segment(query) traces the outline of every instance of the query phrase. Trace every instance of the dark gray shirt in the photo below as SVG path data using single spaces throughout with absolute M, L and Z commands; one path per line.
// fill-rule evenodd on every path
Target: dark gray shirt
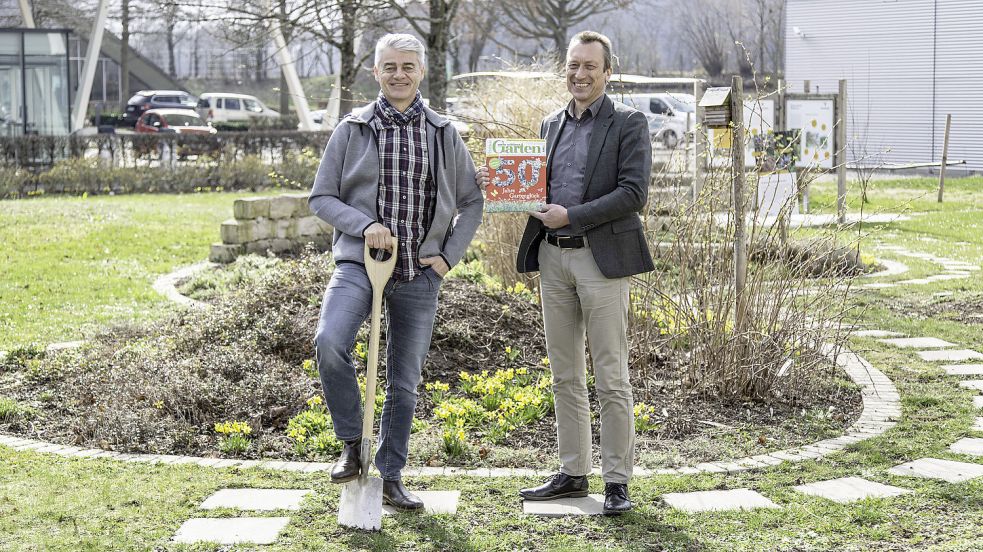
M 583 112 L 579 120 L 575 115 L 575 104 L 572 99 L 568 106 L 564 125 L 561 129 L 551 162 L 549 188 L 549 202 L 569 208 L 581 204 L 586 184 L 584 180 L 588 150 L 597 112 L 600 108 L 604 96 L 602 95 Z M 569 225 L 556 230 L 557 235 L 582 235 L 570 229 Z

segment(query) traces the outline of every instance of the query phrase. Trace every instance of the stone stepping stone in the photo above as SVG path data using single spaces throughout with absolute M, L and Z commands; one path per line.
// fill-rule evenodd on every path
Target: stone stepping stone
M 983 439 L 979 438 L 962 438 L 951 445 L 949 450 L 955 453 L 964 454 L 974 456 L 983 456 Z
M 971 380 L 969 381 L 962 381 L 959 383 L 960 387 L 972 390 L 983 392 L 983 380 Z
M 688 512 L 739 510 L 749 510 L 759 508 L 780 508 L 777 504 L 755 491 L 748 489 L 735 489 L 733 490 L 720 490 L 683 493 L 669 493 L 662 496 L 663 500 L 671 507 Z
M 979 396 L 972 397 L 974 408 L 981 409 L 983 409 L 983 395 Z
M 919 351 L 917 353 L 924 361 L 941 362 L 955 362 L 967 360 L 983 359 L 983 353 L 972 350 L 964 349 L 957 350 L 947 349 L 945 350 Z
M 446 514 L 452 515 L 456 514 L 459 499 L 460 495 L 460 491 L 411 491 L 424 502 L 424 512 L 429 515 Z M 403 513 L 390 506 L 384 505 L 382 511 L 383 515 L 393 515 Z
M 902 336 L 903 334 L 896 332 L 881 330 L 863 330 L 857 331 L 852 333 L 853 336 L 862 337 L 878 338 L 882 338 L 895 337 Z
M 913 338 L 903 338 L 881 339 L 878 341 L 901 348 L 913 348 L 926 349 L 950 347 L 956 346 L 955 344 L 933 337 L 917 337 Z
M 529 515 L 535 515 L 547 517 L 577 516 L 586 515 L 603 515 L 603 508 L 604 496 L 600 494 L 590 494 L 586 497 L 578 498 L 566 498 L 547 501 L 523 501 L 523 513 Z
M 837 479 L 807 484 L 794 487 L 798 492 L 821 497 L 840 503 L 846 503 L 870 497 L 880 498 L 896 496 L 911 492 L 910 490 L 870 481 L 857 477 L 848 477 Z
M 184 522 L 172 540 L 178 543 L 190 543 L 211 542 L 221 544 L 238 544 L 242 543 L 259 544 L 271 544 L 275 542 L 281 531 L 285 528 L 289 521 L 288 517 L 253 517 L 249 518 L 194 518 Z
M 960 364 L 958 365 L 950 365 L 942 366 L 942 368 L 948 375 L 957 376 L 979 375 L 983 375 L 983 364 Z
M 974 424 L 971 428 L 972 431 L 983 432 L 983 417 L 977 417 L 975 420 Z
M 263 511 L 280 510 L 299 510 L 302 499 L 314 491 L 308 490 L 268 489 L 221 489 L 209 497 L 199 507 L 204 510 L 223 508 L 231 508 L 243 510 Z
M 861 287 L 869 289 L 886 289 L 896 287 L 896 284 L 890 283 L 869 283 L 861 286 Z
M 953 484 L 983 476 L 983 465 L 978 464 L 931 458 L 923 458 L 896 466 L 888 470 L 889 474 L 934 479 L 940 479 Z

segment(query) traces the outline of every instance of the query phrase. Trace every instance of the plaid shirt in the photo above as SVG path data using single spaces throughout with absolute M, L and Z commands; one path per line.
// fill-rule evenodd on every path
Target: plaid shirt
M 380 92 L 376 107 L 380 172 L 378 203 L 378 212 L 381 223 L 392 231 L 399 241 L 396 264 L 393 276 L 395 280 L 408 281 L 422 274 L 418 259 L 418 250 L 431 224 L 436 203 L 437 190 L 430 172 L 427 146 L 426 123 L 420 92 L 406 111 L 399 113 Z

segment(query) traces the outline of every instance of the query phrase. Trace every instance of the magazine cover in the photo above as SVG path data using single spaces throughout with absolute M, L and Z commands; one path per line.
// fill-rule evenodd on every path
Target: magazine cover
M 489 170 L 489 182 L 486 189 L 485 200 L 485 212 L 520 212 L 539 210 L 540 206 L 546 203 L 546 142 L 542 140 L 533 140 L 490 138 L 486 140 L 486 165 Z

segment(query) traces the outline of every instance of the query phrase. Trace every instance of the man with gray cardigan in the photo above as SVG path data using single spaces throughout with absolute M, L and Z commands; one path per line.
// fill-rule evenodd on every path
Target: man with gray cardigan
M 343 120 L 332 133 L 322 158 L 309 200 L 311 211 L 334 227 L 333 252 L 336 267 L 324 296 L 315 341 L 318 371 L 337 437 L 344 442 L 344 450 L 331 472 L 332 482 L 344 483 L 360 476 L 361 396 L 351 355 L 357 331 L 370 313 L 372 290 L 364 267 L 363 245 L 392 251 L 392 236 L 398 239 L 396 268 L 384 291 L 387 344 L 385 397 L 375 463 L 382 476 L 384 502 L 402 510 L 422 509 L 421 499 L 406 490 L 401 481 L 423 367 L 432 336 L 439 287 L 446 272 L 462 258 L 482 218 L 483 198 L 475 178 L 475 167 L 461 137 L 448 120 L 423 105 L 418 89 L 425 73 L 425 47 L 416 37 L 404 34 L 388 34 L 377 42 L 373 73 L 381 88 L 377 100 Z

